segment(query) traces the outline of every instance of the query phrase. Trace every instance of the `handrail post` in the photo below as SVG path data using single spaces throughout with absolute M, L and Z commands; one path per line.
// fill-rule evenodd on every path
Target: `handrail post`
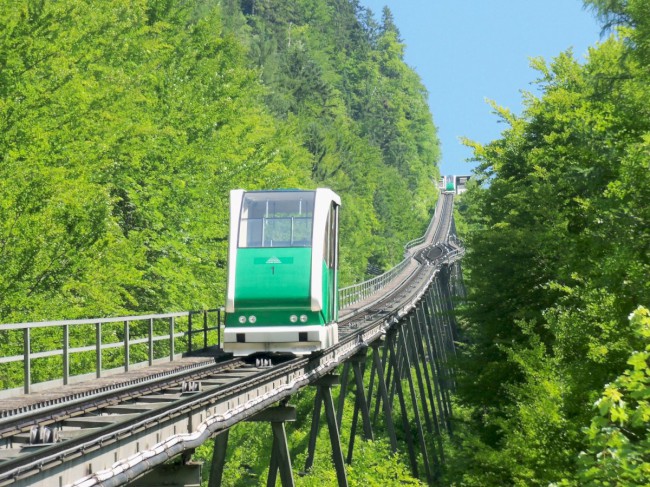
M 101 338 L 102 330 L 101 323 L 97 323 L 96 326 L 96 377 L 99 378 L 101 377 L 102 361 L 102 355 Z
M 30 353 L 31 349 L 30 336 L 30 330 L 28 327 L 24 329 L 23 333 L 24 347 L 24 390 L 25 394 L 30 394 L 31 378 L 31 362 Z
M 188 352 L 191 353 L 192 351 L 192 318 L 193 314 L 192 311 L 189 311 L 188 320 Z
M 170 361 L 174 361 L 174 325 L 175 321 L 173 316 L 169 318 L 170 338 Z
M 69 325 L 64 325 L 63 330 L 63 384 L 68 386 L 69 380 Z
M 153 365 L 153 359 L 154 355 L 153 342 L 154 344 L 153 338 L 153 334 L 154 330 L 153 327 L 154 319 L 150 317 L 149 321 L 148 350 L 148 358 L 149 366 Z
M 221 348 L 221 329 L 222 315 L 221 313 L 223 308 L 219 308 L 217 311 L 217 345 L 220 350 Z
M 203 348 L 204 350 L 208 348 L 208 340 L 207 336 L 208 332 L 208 310 L 204 310 L 203 313 L 203 339 L 204 337 L 203 343 L 204 341 Z
M 128 372 L 130 363 L 129 336 L 130 332 L 129 321 L 125 319 L 124 324 L 124 366 L 125 372 Z

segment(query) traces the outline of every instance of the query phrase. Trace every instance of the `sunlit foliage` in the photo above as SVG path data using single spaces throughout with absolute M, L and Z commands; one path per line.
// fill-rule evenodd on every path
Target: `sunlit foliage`
M 381 25 L 354 1 L 248 2 L 202 0 L 197 2 L 85 0 L 1 0 L 0 9 L 0 221 L 0 322 L 10 322 L 212 307 L 223 304 L 229 190 L 328 186 L 342 194 L 342 271 L 344 284 L 364 279 L 368 261 L 385 268 L 401 258 L 401 245 L 423 231 L 435 200 L 437 140 L 421 81 L 402 59 L 403 46 L 392 30 Z
M 582 430 L 592 422 L 592 404 L 602 395 L 613 394 L 610 384 L 628 368 L 630 354 L 645 347 L 627 316 L 640 305 L 650 304 L 650 215 L 647 203 L 650 199 L 650 73 L 648 63 L 650 4 L 647 0 L 621 2 L 590 2 L 605 19 L 623 26 L 590 50 L 587 62 L 579 63 L 569 50 L 550 61 L 532 60 L 539 73 L 540 96 L 526 95 L 524 112 L 519 117 L 495 105 L 495 111 L 507 126 L 501 138 L 486 145 L 474 144 L 477 162 L 476 186 L 465 195 L 461 210 L 467 224 L 469 300 L 463 323 L 467 344 L 461 367 L 459 397 L 469 414 L 455 458 L 464 459 L 464 464 L 453 465 L 451 477 L 464 485 L 584 485 L 590 476 L 612 482 L 592 485 L 634 485 L 593 470 L 615 468 L 603 458 L 588 466 L 582 451 L 593 452 L 615 438 L 593 429 L 604 422 L 596 419 L 586 437 Z M 616 450 L 622 457 L 617 468 L 633 468 L 640 460 L 634 447 Z M 647 416 L 634 426 L 648 430 Z M 611 408 L 601 414 L 616 422 Z

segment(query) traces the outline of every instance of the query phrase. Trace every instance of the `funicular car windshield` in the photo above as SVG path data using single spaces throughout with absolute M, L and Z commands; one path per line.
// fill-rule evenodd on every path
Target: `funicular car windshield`
M 274 192 L 247 192 L 244 197 L 241 212 L 239 231 L 239 247 L 311 247 L 312 233 L 312 225 L 315 195 L 315 191 L 276 191 Z

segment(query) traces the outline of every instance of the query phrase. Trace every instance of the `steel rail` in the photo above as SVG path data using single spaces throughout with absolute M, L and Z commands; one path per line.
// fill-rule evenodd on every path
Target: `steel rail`
M 140 396 L 176 386 L 186 381 L 199 379 L 212 374 L 241 367 L 245 362 L 241 359 L 235 359 L 219 363 L 202 363 L 192 364 L 180 369 L 135 379 L 122 383 L 114 384 L 97 389 L 71 395 L 35 405 L 37 409 L 15 414 L 6 419 L 0 420 L 0 439 L 4 439 L 29 430 L 34 426 L 44 426 L 127 400 Z

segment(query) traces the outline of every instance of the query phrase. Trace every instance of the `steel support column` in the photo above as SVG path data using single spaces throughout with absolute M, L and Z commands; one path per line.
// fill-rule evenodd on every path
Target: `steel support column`
M 386 427 L 389 437 L 392 452 L 397 453 L 397 441 L 392 416 L 392 409 L 388 398 L 388 394 L 384 374 L 384 366 L 382 361 L 379 356 L 379 348 L 382 342 L 378 341 L 372 343 L 374 368 L 377 372 L 377 378 L 378 382 L 377 389 L 378 390 L 377 407 L 381 401 L 383 405 Z M 385 346 L 383 351 L 386 351 Z
M 373 410 L 372 409 L 372 404 L 374 389 L 375 378 L 376 372 L 376 364 L 373 358 L 370 364 L 370 372 L 369 385 L 366 397 L 367 406 L 369 411 Z M 376 350 L 373 348 L 373 356 Z M 378 343 L 380 341 L 375 341 Z M 374 418 L 373 423 L 374 425 Z
M 343 369 L 341 377 L 341 384 L 339 394 L 336 416 L 338 427 L 339 435 L 340 435 L 343 412 L 346 394 L 349 381 L 350 362 L 344 362 Z
M 433 434 L 434 430 L 427 400 L 427 396 L 420 366 L 421 357 L 417 343 L 417 336 L 416 332 L 417 322 L 417 317 L 412 314 L 408 317 L 407 337 L 406 338 L 410 349 L 411 365 L 415 370 L 423 413 L 428 433 Z M 416 312 L 422 305 L 420 302 L 416 308 Z
M 229 429 L 227 429 L 219 434 L 214 438 L 213 454 L 210 475 L 208 483 L 208 487 L 221 487 L 226 455 L 229 435 Z
M 395 389 L 398 396 L 401 412 L 402 424 L 409 454 L 409 458 L 411 466 L 411 470 L 414 476 L 418 478 L 418 472 L 417 461 L 407 413 L 406 403 L 404 397 L 397 361 L 395 349 L 394 348 L 397 344 L 396 336 L 397 332 L 397 328 L 392 328 L 388 334 L 387 340 L 389 351 L 389 360 L 393 370 L 395 371 L 394 378 Z
M 270 422 L 273 433 L 273 443 L 270 462 L 269 472 L 267 482 L 267 487 L 274 487 L 276 482 L 278 470 L 283 487 L 293 487 L 295 485 L 292 472 L 291 461 L 285 427 L 285 421 L 296 421 L 296 408 L 292 406 L 277 406 L 266 409 L 246 421 L 253 422 Z
M 410 316 L 410 335 L 413 343 L 414 355 L 412 355 L 420 392 L 420 397 L 429 433 L 436 437 L 437 449 L 435 445 L 431 445 L 433 449 L 432 456 L 434 467 L 434 477 L 440 476 L 440 467 L 444 462 L 444 455 L 443 448 L 433 394 L 432 386 L 427 363 L 427 355 L 424 350 L 424 346 L 421 331 L 421 321 L 426 305 L 426 301 L 424 297 L 418 304 L 414 311 Z M 431 408 L 431 418 L 427 405 L 427 400 Z
M 421 358 L 425 384 L 427 389 L 427 396 L 431 409 L 432 418 L 436 435 L 440 434 L 439 420 L 435 404 L 433 386 L 434 380 L 432 371 L 430 371 L 430 363 L 432 367 L 431 357 L 426 346 L 427 342 L 426 333 L 423 329 L 426 324 L 424 317 L 426 302 L 426 297 L 425 300 L 416 310 L 414 331 L 415 331 L 416 342 L 419 352 Z
M 429 328 L 434 356 L 434 363 L 436 371 L 438 397 L 442 413 L 441 415 L 444 420 L 447 431 L 451 434 L 451 404 L 448 389 L 446 375 L 446 366 L 441 344 L 441 337 L 439 333 L 440 323 L 440 319 L 436 312 L 435 301 L 435 288 L 432 288 L 432 293 L 428 295 L 428 317 L 430 324 Z
M 312 418 L 309 441 L 308 444 L 308 451 L 304 469 L 305 474 L 313 466 L 314 454 L 315 454 L 316 442 L 320 426 L 321 407 L 323 402 L 322 392 L 320 387 L 317 387 L 315 397 L 314 408 L 312 414 Z M 336 377 L 338 381 L 338 376 L 336 376 Z
M 448 269 L 444 276 L 445 286 L 445 298 L 449 329 L 449 348 L 453 359 L 457 358 L 455 343 L 457 339 L 457 325 L 454 313 L 454 309 L 452 293 L 451 274 L 451 269 Z
M 440 340 L 441 363 L 445 388 L 442 393 L 445 395 L 448 409 L 448 418 L 452 418 L 450 392 L 454 387 L 454 381 L 450 369 L 450 342 L 453 346 L 453 339 L 449 332 L 450 328 L 448 322 L 449 314 L 446 308 L 444 292 L 444 272 L 438 286 L 438 302 L 440 316 L 438 332 Z
M 347 487 L 348 485 L 343 455 L 340 443 L 339 428 L 332 395 L 331 390 L 332 386 L 340 384 L 338 375 L 327 375 L 316 381 L 313 385 L 317 387 L 316 402 L 312 422 L 307 458 L 305 466 L 305 473 L 313 466 L 314 455 L 320 422 L 320 415 L 321 405 L 324 404 L 332 450 L 333 461 L 334 463 L 339 487 Z
M 413 361 L 410 356 L 407 338 L 408 328 L 407 324 L 410 320 L 403 323 L 399 333 L 400 344 L 404 352 L 405 370 L 409 387 L 412 405 L 414 413 L 416 425 L 420 442 L 420 446 L 427 480 L 431 483 L 434 480 L 430 466 L 429 458 L 423 431 L 421 418 L 418 406 L 418 400 L 416 391 L 411 372 L 411 365 Z
M 371 424 L 369 411 L 365 395 L 365 389 L 363 381 L 367 355 L 367 348 L 363 346 L 362 350 L 350 359 L 351 366 L 353 370 L 356 388 L 355 393 L 355 405 L 352 424 L 350 431 L 350 436 L 348 450 L 347 463 L 351 465 L 359 413 L 361 413 L 362 418 L 364 439 L 369 440 L 373 440 L 373 434 Z
M 429 350 L 425 350 L 428 346 L 428 336 L 426 330 L 426 322 L 425 317 L 427 302 L 425 297 L 416 311 L 416 315 L 415 319 L 416 323 L 415 329 L 422 356 L 428 395 L 431 407 L 435 429 L 435 435 L 438 446 L 439 458 L 439 464 L 444 464 L 444 452 L 441 434 L 441 427 L 445 426 L 440 422 L 444 413 L 441 406 L 441 402 L 438 395 L 434 393 L 434 389 L 440 386 L 435 382 L 435 372 L 433 369 L 433 360 Z M 436 411 L 434 396 L 438 399 L 438 409 L 439 415 Z M 431 372 L 431 377 L 428 373 Z
M 424 314 L 423 318 L 424 324 L 424 331 L 431 363 L 432 373 L 435 387 L 434 391 L 438 406 L 440 425 L 446 427 L 447 410 L 443 393 L 444 384 L 437 344 L 438 340 L 436 330 L 438 323 L 437 319 L 435 315 L 433 299 L 434 299 L 434 287 L 431 286 L 425 296 L 425 302 L 426 306 L 423 309 Z

